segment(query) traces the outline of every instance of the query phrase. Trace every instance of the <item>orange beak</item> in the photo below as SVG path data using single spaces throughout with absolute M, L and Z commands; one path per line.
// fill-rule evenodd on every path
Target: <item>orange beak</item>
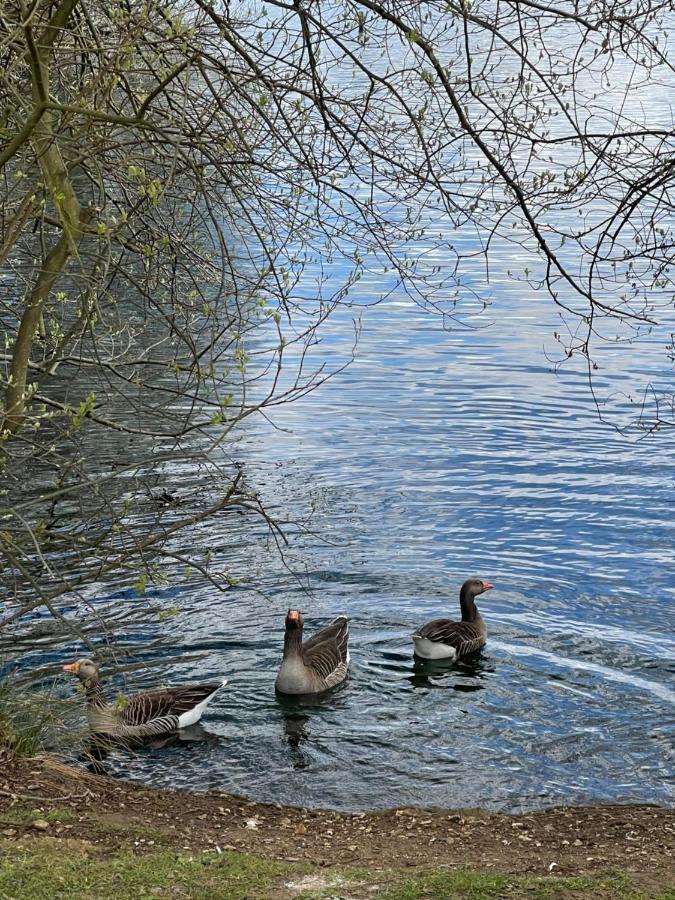
M 63 665 L 62 670 L 66 672 L 74 674 L 78 674 L 80 669 L 80 662 L 74 662 L 74 663 Z
M 289 610 L 288 615 L 288 619 L 291 621 L 298 621 L 299 619 L 300 614 L 298 610 Z
M 483 581 L 483 587 L 484 591 L 486 591 L 493 588 L 494 586 L 493 584 L 489 582 Z

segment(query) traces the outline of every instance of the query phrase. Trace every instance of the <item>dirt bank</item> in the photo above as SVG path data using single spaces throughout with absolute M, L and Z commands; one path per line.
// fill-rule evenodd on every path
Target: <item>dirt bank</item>
M 81 841 L 101 852 L 129 849 L 138 855 L 169 847 L 194 852 L 240 851 L 280 862 L 309 864 L 321 871 L 350 868 L 372 871 L 391 869 L 456 869 L 568 878 L 621 870 L 645 896 L 655 896 L 674 884 L 675 812 L 650 806 L 618 806 L 557 808 L 521 815 L 505 815 L 472 810 L 450 811 L 407 809 L 361 814 L 315 811 L 250 802 L 223 793 L 191 794 L 150 789 L 81 772 L 47 758 L 7 761 L 0 773 L 0 831 L 5 845 L 47 836 L 53 841 Z

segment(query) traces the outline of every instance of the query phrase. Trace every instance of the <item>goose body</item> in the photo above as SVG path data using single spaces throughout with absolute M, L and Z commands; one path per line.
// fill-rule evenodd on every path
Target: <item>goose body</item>
M 453 660 L 477 651 L 486 643 L 487 628 L 475 604 L 475 597 L 493 587 L 491 583 L 477 579 L 468 579 L 462 586 L 460 593 L 461 620 L 437 619 L 429 622 L 417 629 L 412 636 L 416 655 L 425 659 L 435 660 L 442 659 Z
M 87 713 L 91 732 L 117 740 L 130 742 L 147 740 L 185 728 L 198 722 L 207 706 L 217 691 L 227 683 L 226 679 L 210 683 L 187 685 L 171 688 L 158 688 L 134 695 L 118 706 L 107 702 L 100 679 L 98 668 L 91 660 L 84 659 L 63 667 L 64 671 L 77 675 L 84 686 L 87 700 Z
M 302 638 L 304 622 L 299 611 L 290 609 L 287 615 L 283 658 L 275 683 L 275 688 L 279 693 L 296 695 L 322 692 L 339 684 L 345 679 L 350 661 L 348 646 L 348 619 L 342 615 L 303 642 Z

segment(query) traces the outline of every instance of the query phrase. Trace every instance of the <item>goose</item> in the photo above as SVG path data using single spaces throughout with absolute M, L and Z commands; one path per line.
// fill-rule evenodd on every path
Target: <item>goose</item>
M 289 610 L 286 617 L 283 659 L 275 683 L 276 691 L 283 694 L 309 694 L 322 692 L 341 683 L 346 677 L 350 658 L 348 648 L 348 619 L 341 615 L 303 643 L 302 639 L 304 622 L 299 610 Z
M 412 636 L 415 648 L 415 655 L 425 659 L 455 659 L 480 649 L 486 643 L 487 629 L 474 602 L 475 597 L 494 587 L 492 583 L 474 578 L 465 581 L 460 590 L 460 604 L 462 615 L 461 622 L 448 619 L 436 619 L 418 628 Z
M 198 722 L 208 704 L 219 689 L 227 683 L 227 678 L 209 683 L 179 686 L 174 688 L 157 688 L 131 696 L 118 706 L 112 705 L 106 700 L 97 665 L 89 659 L 82 659 L 63 666 L 63 671 L 77 676 L 85 689 L 90 730 L 93 734 L 104 735 L 112 739 L 122 741 L 142 741 L 183 729 Z

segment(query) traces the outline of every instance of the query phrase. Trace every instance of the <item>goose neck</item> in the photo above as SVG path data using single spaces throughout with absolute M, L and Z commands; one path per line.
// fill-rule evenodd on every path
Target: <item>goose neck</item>
M 474 621 L 480 617 L 478 610 L 476 606 L 473 594 L 468 591 L 463 591 L 460 596 L 460 604 L 462 616 L 462 621 Z
M 295 627 L 288 628 L 287 626 L 285 633 L 283 658 L 286 658 L 296 656 L 300 654 L 302 643 L 302 629 Z
M 84 685 L 86 698 L 89 704 L 102 707 L 106 706 L 106 700 L 101 682 L 97 677 L 92 677 L 87 680 Z

